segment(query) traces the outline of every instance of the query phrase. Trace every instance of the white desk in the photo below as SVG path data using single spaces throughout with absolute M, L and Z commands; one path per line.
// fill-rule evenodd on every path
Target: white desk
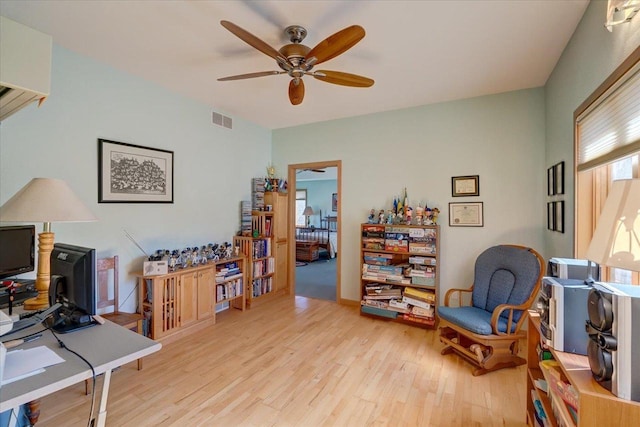
M 66 334 L 57 334 L 68 348 L 79 353 L 93 365 L 96 375 L 104 374 L 104 378 L 96 424 L 101 427 L 105 425 L 107 412 L 106 407 L 111 373 L 113 369 L 160 350 L 161 344 L 106 320 L 104 324 Z M 22 345 L 18 348 L 30 348 L 45 345 L 50 348 L 63 358 L 66 362 L 46 368 L 45 372 L 2 386 L 0 404 L 0 412 L 15 408 L 92 377 L 92 372 L 88 365 L 74 354 L 60 347 L 50 331 L 44 331 L 42 338 Z M 10 335 L 12 340 L 44 328 L 40 325 Z

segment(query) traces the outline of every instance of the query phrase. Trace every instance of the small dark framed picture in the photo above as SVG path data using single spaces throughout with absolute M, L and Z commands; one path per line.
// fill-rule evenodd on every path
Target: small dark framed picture
M 170 151 L 101 139 L 98 139 L 98 203 L 173 203 L 173 162 L 174 152 Z
M 338 200 L 337 193 L 332 193 L 332 210 L 333 212 L 337 212 L 338 204 Z
M 452 197 L 479 196 L 479 175 L 474 175 L 472 176 L 460 176 L 452 177 Z
M 557 202 L 548 202 L 547 205 L 547 226 L 548 230 L 553 231 L 555 231 L 555 203 Z
M 553 167 L 554 171 L 554 180 L 555 190 L 554 194 L 559 195 L 564 194 L 564 161 L 558 163 Z
M 555 173 L 555 166 L 554 166 L 547 168 L 547 185 L 548 193 L 547 191 L 548 196 L 552 196 L 556 194 Z
M 554 224 L 555 222 L 554 231 L 564 233 L 564 200 L 555 202 L 555 209 Z

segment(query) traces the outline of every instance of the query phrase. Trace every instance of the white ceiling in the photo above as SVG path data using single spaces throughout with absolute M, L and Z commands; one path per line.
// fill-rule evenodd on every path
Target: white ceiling
M 233 117 L 240 117 L 271 129 L 540 86 L 544 85 L 588 5 L 588 0 L 566 0 L 332 1 L 196 1 L 0 0 L 0 14 L 51 35 L 55 43 L 209 105 L 214 110 Z M 311 48 L 328 36 L 352 24 L 361 25 L 366 31 L 365 38 L 345 53 L 322 64 L 320 68 L 363 75 L 376 80 L 372 88 L 354 88 L 330 84 L 306 77 L 306 94 L 302 105 L 292 106 L 288 99 L 288 76 L 281 75 L 234 81 L 217 82 L 218 77 L 262 71 L 279 70 L 274 60 L 252 48 L 220 25 L 220 20 L 231 21 L 277 49 L 289 42 L 282 31 L 286 26 L 296 24 L 306 27 L 308 34 L 303 43 Z

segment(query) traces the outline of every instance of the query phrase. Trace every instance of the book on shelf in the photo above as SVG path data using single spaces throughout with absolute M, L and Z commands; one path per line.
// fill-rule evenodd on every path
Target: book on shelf
M 408 260 L 408 262 L 412 264 L 423 265 L 435 265 L 436 263 L 436 259 L 431 257 L 411 256 L 410 256 Z
M 412 314 L 417 317 L 420 317 L 427 318 L 431 319 L 435 317 L 435 307 L 431 306 L 428 310 L 422 307 L 417 306 L 413 306 L 411 309 L 411 314 Z
M 430 309 L 433 305 L 424 301 L 413 298 L 404 294 L 402 297 L 402 301 L 409 304 L 410 305 L 423 308 L 424 309 Z
M 373 296 L 378 297 L 385 297 L 388 299 L 393 297 L 400 298 L 402 295 L 402 291 L 400 288 L 390 287 L 392 288 L 370 289 L 366 289 L 366 296 L 373 297 Z
M 384 233 L 385 231 L 385 226 L 382 224 L 379 225 L 375 224 L 368 224 L 363 226 L 362 230 L 365 232 L 380 233 Z
M 408 241 L 404 240 L 392 239 L 385 239 L 384 250 L 391 251 L 395 252 L 408 253 L 409 250 Z
M 431 326 L 435 325 L 435 318 L 430 319 L 414 316 L 416 315 L 408 314 L 403 314 L 401 319 L 412 322 L 426 325 Z
M 412 298 L 424 301 L 430 303 L 435 303 L 436 299 L 436 296 L 434 292 L 426 290 L 422 290 L 411 287 L 406 287 L 404 291 L 404 295 Z

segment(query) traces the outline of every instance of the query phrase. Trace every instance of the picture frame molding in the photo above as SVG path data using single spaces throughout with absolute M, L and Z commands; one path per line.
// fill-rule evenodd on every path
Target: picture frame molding
M 98 142 L 98 203 L 174 203 L 174 188 L 173 184 L 174 168 L 174 152 L 167 150 L 114 141 L 100 138 Z M 153 162 L 159 170 L 164 172 L 163 182 L 165 187 L 164 191 L 143 190 L 137 191 L 113 191 L 113 173 L 111 169 L 111 160 L 114 156 L 114 152 L 137 160 L 142 158 Z M 123 182 L 129 186 L 133 183 Z
M 564 166 L 565 162 L 561 161 L 553 166 L 554 186 L 554 195 L 564 195 Z
M 451 178 L 452 182 L 452 197 L 458 197 L 479 196 L 479 175 L 470 175 L 466 176 L 455 176 Z
M 454 227 L 484 227 L 483 208 L 483 202 L 449 202 L 449 226 Z

